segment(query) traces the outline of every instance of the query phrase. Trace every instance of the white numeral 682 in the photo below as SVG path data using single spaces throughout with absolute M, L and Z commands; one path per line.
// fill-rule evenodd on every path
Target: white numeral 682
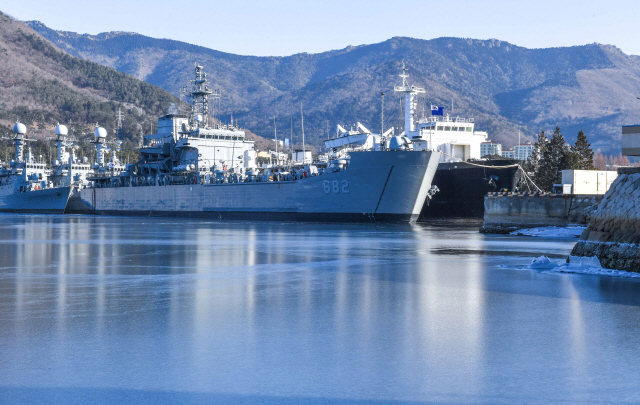
M 323 188 L 324 192 L 328 194 L 333 192 L 335 194 L 340 194 L 338 193 L 346 194 L 350 192 L 348 188 L 349 184 L 347 180 L 337 181 L 339 180 L 328 181 L 330 180 L 323 180 Z

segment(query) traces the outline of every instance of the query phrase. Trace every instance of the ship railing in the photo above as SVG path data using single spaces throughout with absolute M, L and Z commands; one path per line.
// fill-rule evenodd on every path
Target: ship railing
M 474 118 L 451 117 L 447 116 L 432 116 L 430 117 L 419 119 L 419 123 L 438 122 L 447 123 L 474 123 Z
M 103 174 L 86 178 L 92 188 L 135 187 L 164 186 L 176 185 L 199 184 L 207 185 L 233 183 L 289 182 L 294 182 L 309 177 L 321 176 L 338 171 L 342 171 L 347 170 L 348 163 L 345 167 L 338 168 L 334 167 L 327 162 L 319 162 L 320 170 L 315 172 L 302 169 L 306 165 L 279 167 L 287 170 L 284 172 L 274 172 L 266 174 L 232 176 L 227 175 L 219 178 L 215 176 L 210 176 L 207 183 L 207 177 L 201 174 L 199 176 L 194 172 L 186 172 L 175 175 L 171 175 L 165 174 L 157 176 L 149 174 L 145 175 L 121 176 L 110 176 Z

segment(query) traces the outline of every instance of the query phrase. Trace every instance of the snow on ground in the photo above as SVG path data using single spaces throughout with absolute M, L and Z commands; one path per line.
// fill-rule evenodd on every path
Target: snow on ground
M 528 228 L 514 231 L 509 234 L 519 236 L 529 236 L 551 238 L 578 238 L 582 233 L 586 227 L 575 226 L 573 227 L 552 227 Z
M 545 256 L 541 256 L 533 259 L 531 264 L 527 268 L 539 270 L 543 270 L 547 273 L 568 273 L 581 274 L 600 275 L 620 277 L 640 278 L 640 273 L 610 269 L 606 269 L 602 267 L 597 257 L 585 257 L 569 256 L 569 263 L 556 263 Z

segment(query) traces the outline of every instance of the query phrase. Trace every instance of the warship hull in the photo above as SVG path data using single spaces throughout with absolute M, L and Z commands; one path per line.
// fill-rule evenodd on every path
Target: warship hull
M 8 186 L 2 186 L 0 190 L 0 212 L 25 213 L 36 213 L 59 214 L 64 213 L 71 191 L 71 187 L 60 187 L 43 189 L 24 192 L 13 192 L 13 190 L 3 190 L 1 189 Z M 7 194 L 1 194 L 3 191 Z
M 290 181 L 258 182 L 103 188 L 86 188 L 78 192 L 72 199 L 68 213 L 88 213 L 100 215 L 158 216 L 232 219 L 373 222 L 384 222 L 388 221 L 409 222 L 416 220 L 422 209 L 440 158 L 440 152 L 387 151 L 383 152 L 355 152 L 351 154 L 351 162 L 346 170 Z
M 478 162 L 484 165 L 494 167 L 479 167 L 466 162 L 440 163 L 432 183 L 441 190 L 435 194 L 431 200 L 425 203 L 418 221 L 445 220 L 461 220 L 482 221 L 484 213 L 484 198 L 488 193 L 505 189 L 509 192 L 513 192 L 520 180 L 519 168 L 515 167 L 506 167 L 518 162 L 513 160 L 506 159 Z

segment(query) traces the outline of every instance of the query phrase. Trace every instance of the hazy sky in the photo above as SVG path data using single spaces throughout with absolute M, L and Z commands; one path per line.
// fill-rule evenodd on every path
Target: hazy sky
M 542 0 L 533 1 L 521 0 L 386 1 L 370 0 L 363 1 L 329 0 L 314 2 L 301 0 L 261 1 L 209 1 L 65 0 L 3 0 L 0 10 L 20 20 L 39 20 L 54 29 L 94 34 L 107 31 L 131 31 L 157 38 L 169 38 L 228 52 L 249 55 L 287 55 L 300 52 L 314 53 L 348 46 L 380 42 L 394 36 L 406 36 L 425 39 L 447 36 L 486 39 L 494 38 L 531 48 L 579 45 L 596 42 L 616 45 L 626 53 L 640 55 L 640 1 Z

